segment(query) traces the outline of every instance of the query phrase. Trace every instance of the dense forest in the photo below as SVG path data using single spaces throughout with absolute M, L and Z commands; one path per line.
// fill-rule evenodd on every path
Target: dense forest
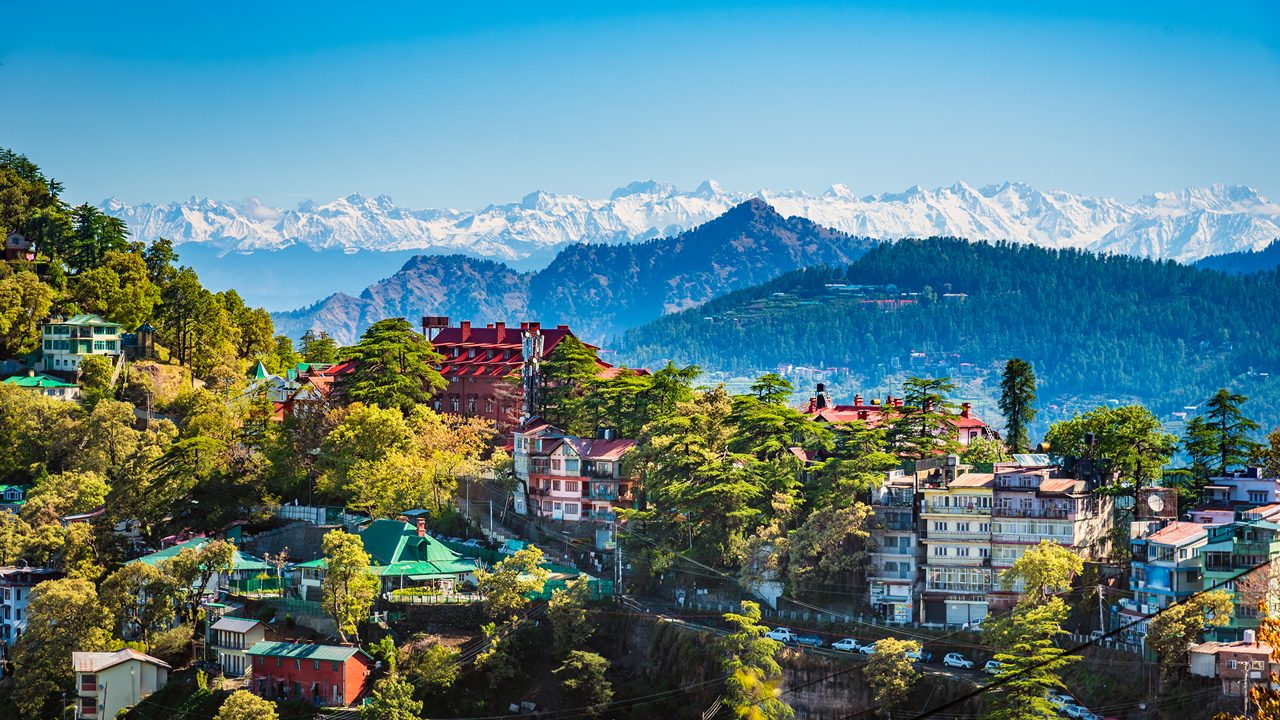
M 913 351 L 956 354 L 982 371 L 994 371 L 1010 355 L 1031 361 L 1041 382 L 1041 404 L 1085 408 L 1110 399 L 1143 402 L 1161 415 L 1203 402 L 1219 386 L 1239 387 L 1253 398 L 1258 417 L 1268 426 L 1280 421 L 1280 394 L 1273 379 L 1280 365 L 1280 273 L 1231 276 L 1172 263 L 1002 243 L 973 243 L 949 237 L 883 244 L 845 267 L 800 270 L 630 331 L 617 343 L 629 362 L 640 366 L 673 360 L 715 370 L 748 373 L 789 363 L 850 368 L 872 386 L 883 381 L 886 358 L 905 358 Z M 865 286 L 848 295 L 832 294 L 831 285 Z

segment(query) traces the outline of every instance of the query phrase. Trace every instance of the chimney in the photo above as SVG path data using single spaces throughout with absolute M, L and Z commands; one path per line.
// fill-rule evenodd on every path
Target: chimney
M 469 338 L 471 329 L 471 325 L 470 321 L 461 321 L 459 325 L 460 331 L 461 341 L 466 342 Z
M 416 524 L 417 534 L 420 538 L 426 536 L 426 527 L 425 518 L 419 516 L 416 520 Z
M 817 407 L 816 398 L 811 397 L 808 401 L 805 411 L 807 413 L 813 413 L 817 411 Z
M 495 322 L 493 325 L 496 335 L 496 342 L 500 343 L 504 342 L 506 326 L 505 328 L 505 322 Z
M 528 331 L 535 333 L 540 331 L 540 322 L 532 322 L 532 321 L 528 323 Z
M 860 394 L 856 394 L 854 398 L 854 406 L 862 406 L 864 397 Z
M 828 405 L 825 393 L 825 383 L 818 383 L 816 386 L 815 407 L 818 409 L 825 409 Z
M 568 325 L 560 324 L 561 325 L 557 325 L 557 330 L 568 331 L 569 329 Z
M 971 416 L 971 403 L 966 402 L 961 404 L 961 411 L 960 413 L 961 417 L 968 418 Z
M 886 398 L 885 404 L 889 406 L 894 406 L 894 398 L 890 392 Z

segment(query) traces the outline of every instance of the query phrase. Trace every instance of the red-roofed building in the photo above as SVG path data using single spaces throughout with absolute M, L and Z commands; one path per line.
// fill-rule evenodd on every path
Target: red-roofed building
M 825 387 L 820 382 L 817 386 L 815 395 L 799 410 L 816 422 L 836 423 L 861 422 L 873 428 L 889 422 L 903 405 L 903 399 L 888 395 L 884 401 L 875 398 L 865 402 L 862 395 L 856 395 L 852 405 L 832 405 L 825 393 Z M 961 446 L 966 446 L 973 440 L 980 437 L 995 438 L 999 435 L 982 420 L 972 414 L 971 405 L 967 402 L 961 404 L 959 413 L 950 418 Z
M 617 509 L 635 507 L 640 479 L 624 472 L 622 459 L 638 445 L 636 440 L 615 438 L 609 430 L 602 431 L 600 438 L 583 438 L 570 436 L 536 417 L 515 431 L 513 459 L 516 475 L 528 488 L 530 511 L 542 517 L 570 522 L 586 522 L 609 525 L 618 520 Z
M 434 403 L 438 411 L 472 417 L 480 417 L 493 422 L 502 430 L 513 428 L 525 413 L 525 389 L 538 363 L 547 357 L 572 332 L 565 324 L 543 329 L 538 322 L 524 322 L 515 328 L 500 322 L 476 328 L 467 320 L 450 327 L 448 317 L 424 317 L 423 332 L 444 359 L 440 371 L 448 384 Z M 599 360 L 601 375 L 617 374 L 618 368 Z M 598 350 L 594 345 L 586 344 L 589 349 Z

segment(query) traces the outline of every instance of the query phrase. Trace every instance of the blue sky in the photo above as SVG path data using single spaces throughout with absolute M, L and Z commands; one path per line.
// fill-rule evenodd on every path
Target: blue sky
M 732 189 L 793 188 L 816 191 L 841 181 L 860 194 L 965 181 L 978 185 L 1007 179 L 1130 200 L 1145 192 L 1218 182 L 1250 184 L 1280 200 L 1280 3 L 1054 3 L 1071 9 L 1030 9 L 1047 3 L 784 4 L 747 2 L 698 5 L 656 2 L 638 4 L 364 3 L 5 3 L 0 13 L 1 144 L 25 153 L 65 183 L 72 200 L 166 201 L 197 195 L 232 200 L 250 196 L 289 207 L 306 198 L 325 201 L 354 192 L 391 195 L 400 205 L 471 207 L 513 200 L 534 189 L 600 196 L 633 179 L 655 178 L 690 187 L 709 177 Z

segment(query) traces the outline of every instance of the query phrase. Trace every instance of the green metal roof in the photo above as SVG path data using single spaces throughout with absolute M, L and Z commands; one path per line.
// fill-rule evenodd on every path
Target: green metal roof
M 42 374 L 22 376 L 11 377 L 4 380 L 4 384 L 8 384 L 26 388 L 74 388 L 78 386 L 74 383 L 70 383 Z
M 264 364 L 260 359 L 256 364 L 252 378 L 256 380 L 262 380 L 272 376 L 266 369 Z
M 66 319 L 66 320 L 50 323 L 56 325 L 95 326 L 105 326 L 109 327 L 122 328 L 123 326 L 117 323 L 110 322 L 95 314 L 79 314 Z
M 286 658 L 304 660 L 337 661 L 344 661 L 359 653 L 367 658 L 372 659 L 366 652 L 356 647 L 278 642 L 262 641 L 255 644 L 246 651 L 248 655 Z
M 129 562 L 140 562 L 153 566 L 177 556 L 184 549 L 198 550 L 210 541 L 210 539 L 201 537 L 190 540 L 135 559 Z M 237 550 L 233 558 L 232 571 L 265 571 L 273 568 L 272 566 L 259 559 Z
M 357 534 L 364 544 L 364 550 L 371 555 L 371 570 L 378 576 L 397 576 L 428 575 L 434 577 L 447 577 L 474 571 L 477 567 L 475 561 L 451 550 L 430 536 L 418 536 L 416 526 L 400 521 L 382 519 L 375 521 Z M 320 559 L 297 564 L 298 568 L 325 568 L 325 559 Z

